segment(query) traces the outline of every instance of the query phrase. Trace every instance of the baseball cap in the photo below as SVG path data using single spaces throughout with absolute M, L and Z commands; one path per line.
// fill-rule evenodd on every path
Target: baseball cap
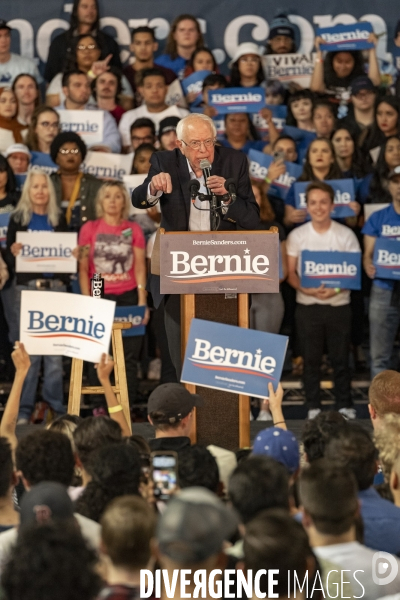
M 254 442 L 252 454 L 268 456 L 274 459 L 285 466 L 291 475 L 299 468 L 300 460 L 299 447 L 296 438 L 292 432 L 275 427 L 270 427 L 259 432 Z
M 232 59 L 228 65 L 230 69 L 234 63 L 241 57 L 247 54 L 252 54 L 256 55 L 261 56 L 264 50 L 256 44 L 251 42 L 241 43 L 237 48 L 236 51 Z
M 30 491 L 25 493 L 20 504 L 20 511 L 21 525 L 35 523 L 42 524 L 54 519 L 66 519 L 74 517 L 73 503 L 68 494 L 66 488 L 62 484 L 54 482 L 42 482 L 32 487 Z
M 26 154 L 31 160 L 31 154 L 27 146 L 21 143 L 17 143 L 9 146 L 3 154 L 5 158 L 8 158 L 11 154 L 16 153 L 22 153 Z
M 178 122 L 179 124 L 180 118 L 172 116 L 170 117 L 164 118 L 164 119 L 160 121 L 159 128 L 159 137 L 160 137 L 164 134 L 169 132 L 170 131 L 176 131 L 177 126 Z
M 0 30 L 5 29 L 9 29 L 7 30 L 12 31 L 12 28 L 6 23 L 8 22 L 3 19 L 0 19 Z
M 203 405 L 203 399 L 199 395 L 191 393 L 179 383 L 165 383 L 155 388 L 149 397 L 147 409 L 150 416 L 155 412 L 164 413 L 155 419 L 151 419 L 157 424 L 174 424 L 178 422 L 188 415 L 194 407 L 199 407 Z
M 369 77 L 365 75 L 363 75 L 354 79 L 351 83 L 351 95 L 357 95 L 360 91 L 364 90 L 368 90 L 375 91 L 375 87 Z
M 177 562 L 187 564 L 200 562 L 220 552 L 224 541 L 229 540 L 238 527 L 239 519 L 233 509 L 229 508 L 212 492 L 202 487 L 192 487 L 183 490 L 175 495 L 169 502 L 158 523 L 156 536 L 159 544 L 160 553 Z
M 270 28 L 269 40 L 275 37 L 280 36 L 285 36 L 295 39 L 295 29 L 293 25 L 285 14 L 279 14 L 273 19 L 271 23 Z
M 393 169 L 389 172 L 388 177 L 389 180 L 396 176 L 399 176 L 400 174 L 400 165 L 397 166 L 393 168 L 395 169 Z

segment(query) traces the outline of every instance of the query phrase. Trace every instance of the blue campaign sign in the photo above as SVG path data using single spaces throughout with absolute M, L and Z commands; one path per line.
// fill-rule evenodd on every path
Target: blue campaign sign
M 376 269 L 375 278 L 384 279 L 393 279 L 397 280 L 400 279 L 400 241 L 384 238 L 377 238 L 375 242 L 373 258 L 373 263 Z
M 212 72 L 208 70 L 202 70 L 193 73 L 181 81 L 182 88 L 185 96 L 190 93 L 195 93 L 197 98 L 191 103 L 196 105 L 201 101 L 202 95 L 203 82 L 206 77 Z
M 7 231 L 10 217 L 10 213 L 8 212 L 6 213 L 0 213 L 0 246 L 2 247 L 6 247 Z
M 334 208 L 330 216 L 334 219 L 338 219 L 355 216 L 355 213 L 349 205 L 349 203 L 355 200 L 355 191 L 353 179 L 344 179 L 340 180 L 329 180 L 325 182 L 333 188 L 335 194 L 334 201 Z M 307 208 L 305 194 L 307 187 L 312 182 L 308 181 L 309 182 L 298 182 L 294 183 L 294 187 L 296 208 Z
M 285 161 L 286 172 L 279 177 L 278 179 L 273 181 L 269 189 L 269 193 L 284 200 L 286 198 L 288 191 L 291 186 L 302 173 L 302 168 L 301 166 L 291 162 Z M 250 163 L 249 173 L 251 177 L 257 180 L 263 180 L 267 177 L 268 169 L 273 161 L 273 156 L 251 149 L 249 152 L 248 156 Z
M 339 288 L 355 290 L 361 290 L 361 252 L 316 251 L 310 251 L 306 250 L 301 252 L 301 286 L 307 288 L 318 287 L 323 284 L 327 287 L 332 288 Z
M 122 336 L 125 337 L 140 336 L 145 334 L 145 325 L 142 325 L 146 307 L 142 306 L 131 306 L 125 307 L 117 306 L 115 309 L 115 315 L 114 320 L 121 322 L 130 322 L 133 328 L 122 331 Z
M 214 107 L 218 112 L 218 114 L 225 114 L 241 112 L 252 113 L 256 113 L 265 107 L 265 88 L 257 87 L 252 88 L 228 88 L 213 90 L 209 90 L 208 95 L 209 105 Z
M 368 49 L 374 47 L 373 43 L 368 42 L 369 35 L 374 32 L 370 22 L 358 22 L 350 25 L 337 25 L 333 27 L 323 28 L 317 29 L 316 36 L 320 36 L 324 39 L 324 43 L 319 46 L 322 51 L 347 51 Z
M 186 349 L 181 381 L 185 383 L 192 383 L 206 387 L 228 391 L 235 393 L 264 398 L 268 397 L 268 382 L 272 383 L 275 391 L 280 380 L 288 342 L 288 336 L 276 335 L 198 319 L 192 319 L 188 342 Z

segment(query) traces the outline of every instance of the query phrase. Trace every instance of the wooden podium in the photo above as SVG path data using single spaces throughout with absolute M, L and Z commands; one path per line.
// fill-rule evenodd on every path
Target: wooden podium
M 205 406 L 195 409 L 195 417 L 192 435 L 192 442 L 204 445 L 215 444 L 231 450 L 250 446 L 250 400 L 248 396 L 191 384 L 183 384 L 192 393 L 197 393 L 203 397 Z M 245 328 L 249 327 L 249 298 L 248 293 L 233 293 L 220 292 L 216 293 L 203 293 L 181 294 L 181 341 L 182 357 L 184 356 L 189 334 L 191 319 L 196 318 Z M 277 227 L 269 231 L 250 231 L 176 232 L 167 232 L 160 228 L 160 239 L 174 237 L 178 240 L 177 246 L 188 249 L 188 241 L 192 238 L 212 234 L 217 241 L 219 236 L 241 236 L 246 235 L 257 236 L 258 247 L 265 239 L 265 235 L 277 234 Z M 160 247 L 154 249 L 155 261 L 157 261 Z M 210 254 L 211 247 L 202 252 Z M 163 262 L 165 256 L 161 259 L 161 273 Z

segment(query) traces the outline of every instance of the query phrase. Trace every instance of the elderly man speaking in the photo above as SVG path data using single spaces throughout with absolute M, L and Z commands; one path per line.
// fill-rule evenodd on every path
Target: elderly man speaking
M 149 174 L 144 183 L 133 191 L 132 198 L 133 205 L 138 208 L 147 208 L 153 206 L 159 199 L 162 213 L 161 226 L 167 231 L 210 231 L 210 212 L 196 208 L 209 208 L 209 202 L 191 202 L 189 181 L 196 178 L 200 184 L 199 193 L 207 193 L 205 184 L 218 197 L 224 196 L 229 192 L 225 188 L 225 181 L 231 178 L 235 181 L 237 199 L 234 205 L 221 199 L 222 207 L 218 230 L 255 230 L 259 224 L 259 209 L 252 192 L 247 159 L 243 153 L 232 149 L 216 146 L 216 130 L 213 121 L 203 114 L 190 114 L 179 122 L 177 128 L 177 149 L 154 153 L 151 158 L 151 166 Z M 165 323 L 171 357 L 179 380 L 181 367 L 180 344 L 180 295 L 170 295 L 165 297 Z M 150 287 L 155 305 L 159 305 L 162 299 L 159 289 L 159 277 L 151 276 Z M 200 162 L 206 158 L 211 164 L 211 175 L 205 183 Z

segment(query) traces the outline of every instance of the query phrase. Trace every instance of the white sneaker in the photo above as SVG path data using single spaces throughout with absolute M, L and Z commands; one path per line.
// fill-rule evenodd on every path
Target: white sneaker
M 27 425 L 29 424 L 29 420 L 26 418 L 22 418 L 18 419 L 18 420 L 16 424 L 17 426 L 22 425 Z
M 147 374 L 147 379 L 150 380 L 160 380 L 161 376 L 161 359 L 159 358 L 154 358 L 149 364 Z
M 319 415 L 321 411 L 321 409 L 317 408 L 315 409 L 310 409 L 308 412 L 308 420 L 312 420 L 313 419 Z
M 267 410 L 260 410 L 259 414 L 257 418 L 257 421 L 272 421 L 273 419 L 271 413 Z
M 340 415 L 341 414 L 349 420 L 353 420 L 356 419 L 356 410 L 353 408 L 343 408 L 339 410 Z

